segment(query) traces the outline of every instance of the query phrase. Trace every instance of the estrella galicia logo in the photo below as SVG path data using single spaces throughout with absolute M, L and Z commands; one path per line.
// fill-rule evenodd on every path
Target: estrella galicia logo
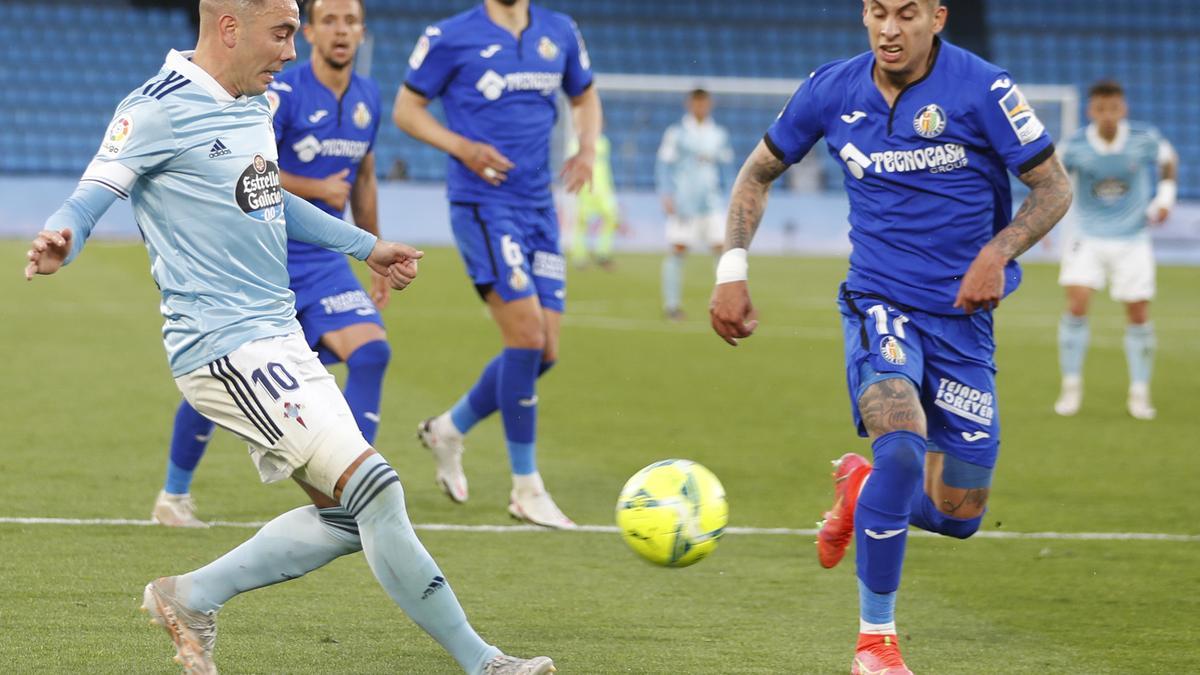
M 283 194 L 278 166 L 275 162 L 266 159 L 260 154 L 255 156 L 250 166 L 246 168 L 238 179 L 235 190 L 235 198 L 240 208 L 246 213 L 264 221 L 274 220 L 282 211 Z

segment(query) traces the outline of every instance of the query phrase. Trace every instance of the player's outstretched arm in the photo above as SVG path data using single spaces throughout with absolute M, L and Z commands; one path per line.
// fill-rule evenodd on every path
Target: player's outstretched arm
M 979 253 L 964 276 L 954 306 L 970 313 L 977 310 L 987 310 L 997 308 L 1004 291 L 1004 269 L 1006 264 L 1030 248 L 1047 234 L 1069 209 L 1073 197 L 1070 179 L 1057 156 L 1053 156 L 1018 177 L 1031 190 L 1012 222 L 998 233 Z
M 358 167 L 358 171 L 350 195 L 350 203 L 355 225 L 379 237 L 378 220 L 378 193 L 374 151 L 366 154 Z M 388 303 L 390 287 L 386 277 L 373 272 L 371 283 L 370 295 L 378 309 L 384 309 Z
M 427 110 L 431 100 L 405 86 L 401 86 L 396 99 L 393 112 L 393 121 L 404 132 L 453 156 L 490 184 L 498 186 L 508 177 L 506 172 L 515 167 L 513 163 L 491 145 L 470 140 L 448 129 Z
M 602 125 L 603 114 L 600 99 L 595 87 L 591 86 L 581 94 L 570 99 L 574 121 L 577 129 L 578 151 L 565 162 L 561 171 L 561 180 L 566 190 L 572 194 L 579 192 L 585 184 L 591 183 L 596 153 L 596 145 Z
M 46 222 L 43 230 L 35 237 L 27 254 L 28 263 L 25 268 L 25 275 L 28 281 L 38 274 L 47 275 L 55 273 L 79 254 L 96 223 L 117 198 L 117 193 L 91 180 L 83 180 L 69 198 Z
M 732 346 L 737 346 L 738 339 L 750 336 L 758 325 L 756 314 L 750 299 L 747 282 L 748 267 L 747 250 L 764 214 L 771 184 L 787 169 L 787 165 L 777 158 L 761 140 L 739 171 L 731 193 L 724 249 L 717 271 L 717 281 L 710 304 L 710 317 L 712 326 L 719 336 Z
M 424 256 L 424 252 L 404 244 L 380 240 L 376 240 L 374 247 L 365 260 L 366 264 L 377 274 L 386 277 L 393 289 L 402 290 L 415 281 L 418 271 L 418 260 Z

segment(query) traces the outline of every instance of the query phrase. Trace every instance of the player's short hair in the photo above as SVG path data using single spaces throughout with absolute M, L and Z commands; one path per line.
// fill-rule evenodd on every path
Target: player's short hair
M 316 6 L 320 0 L 301 0 L 302 6 L 302 15 L 306 23 L 312 23 L 313 19 L 313 14 Z M 356 0 L 360 7 L 361 14 L 365 20 L 366 9 L 365 6 L 365 0 Z
M 698 87 L 690 91 L 688 95 L 688 98 L 693 100 L 698 99 L 706 99 L 711 97 L 710 93 L 706 89 Z
M 1115 96 L 1124 97 L 1124 89 L 1117 81 L 1110 79 L 1105 79 L 1095 83 L 1088 89 L 1088 98 Z

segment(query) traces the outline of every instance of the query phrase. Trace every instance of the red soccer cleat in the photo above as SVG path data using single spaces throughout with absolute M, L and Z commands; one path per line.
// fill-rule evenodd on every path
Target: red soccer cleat
M 860 634 L 851 668 L 851 675 L 913 675 L 904 662 L 899 649 L 896 635 Z
M 835 469 L 833 474 L 835 493 L 835 500 L 831 509 L 824 514 L 824 519 L 820 524 L 816 542 L 819 561 L 823 568 L 833 568 L 842 560 L 852 537 L 854 529 L 854 513 L 858 496 L 863 482 L 870 473 L 871 463 L 864 457 L 855 453 L 848 453 L 833 462 Z

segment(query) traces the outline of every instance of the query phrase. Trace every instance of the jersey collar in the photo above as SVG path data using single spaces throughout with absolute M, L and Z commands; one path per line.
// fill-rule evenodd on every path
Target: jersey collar
M 1130 128 L 1127 120 L 1120 120 L 1118 124 L 1116 135 L 1111 143 L 1104 140 L 1099 134 L 1098 127 L 1094 124 L 1089 124 L 1085 132 L 1088 143 L 1097 154 L 1104 155 L 1116 154 L 1123 151 L 1130 135 Z
M 190 60 L 195 50 L 179 51 L 172 49 L 166 57 L 165 65 L 193 82 L 204 90 L 219 103 L 233 103 L 236 99 L 206 71 Z
M 695 130 L 712 128 L 715 124 L 711 115 L 702 122 L 688 112 L 682 119 L 682 124 L 683 128 L 690 131 Z

